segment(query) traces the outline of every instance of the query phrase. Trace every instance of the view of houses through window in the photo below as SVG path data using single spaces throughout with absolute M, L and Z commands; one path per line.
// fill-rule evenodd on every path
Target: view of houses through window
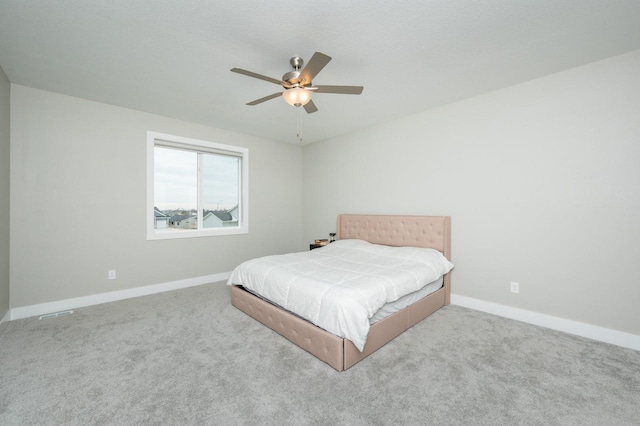
M 170 230 L 198 229 L 199 217 L 202 222 L 201 228 L 209 228 L 238 226 L 239 190 L 239 174 L 240 158 L 236 157 L 156 146 L 154 150 L 154 228 Z M 197 204 L 201 205 L 200 212 Z M 198 177 L 200 169 L 200 180 Z

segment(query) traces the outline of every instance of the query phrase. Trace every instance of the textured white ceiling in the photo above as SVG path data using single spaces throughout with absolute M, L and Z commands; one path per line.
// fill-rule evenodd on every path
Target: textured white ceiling
M 296 122 L 299 111 L 278 98 L 256 106 L 245 106 L 247 102 L 278 91 L 279 86 L 230 72 L 231 67 L 239 67 L 279 79 L 289 69 L 289 58 L 296 54 L 307 60 L 318 50 L 334 58 L 313 81 L 323 85 L 364 85 L 361 96 L 326 94 L 313 95 L 319 111 L 310 115 L 302 113 L 303 143 L 309 143 L 636 49 L 640 49 L 640 0 L 413 0 L 353 0 L 304 2 L 284 0 L 203 1 L 187 0 L 91 0 L 41 1 L 0 0 L 0 65 L 13 83 L 141 110 L 285 142 L 296 143 Z

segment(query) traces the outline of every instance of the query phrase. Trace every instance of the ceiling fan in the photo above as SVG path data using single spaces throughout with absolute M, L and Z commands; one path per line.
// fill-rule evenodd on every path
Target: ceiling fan
M 281 80 L 276 79 L 239 68 L 232 68 L 230 71 L 269 82 L 280 85 L 285 89 L 284 92 L 278 92 L 253 101 L 246 104 L 252 106 L 282 96 L 286 102 L 293 106 L 298 107 L 303 106 L 306 112 L 310 114 L 318 110 L 311 98 L 312 92 L 319 93 L 347 94 L 360 95 L 363 90 L 363 86 L 312 85 L 313 78 L 331 61 L 332 57 L 316 51 L 303 69 L 304 62 L 302 58 L 298 57 L 291 57 L 290 63 L 293 70 L 284 74 Z

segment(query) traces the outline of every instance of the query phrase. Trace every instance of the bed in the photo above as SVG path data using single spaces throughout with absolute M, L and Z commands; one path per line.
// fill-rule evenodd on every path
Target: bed
M 359 350 L 351 340 L 337 336 L 286 310 L 256 295 L 230 280 L 232 305 L 312 354 L 338 371 L 346 370 L 443 306 L 448 305 L 450 300 L 450 271 L 441 278 L 441 286 L 435 291 L 404 308 L 371 325 L 363 349 Z M 374 244 L 395 247 L 413 247 L 432 248 L 443 254 L 446 259 L 451 259 L 450 217 L 444 216 L 352 215 L 344 214 L 337 217 L 337 240 L 363 240 Z

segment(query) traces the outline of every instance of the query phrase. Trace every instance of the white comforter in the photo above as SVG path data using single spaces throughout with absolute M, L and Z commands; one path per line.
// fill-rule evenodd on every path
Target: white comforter
M 372 244 L 361 240 L 340 240 L 313 251 L 263 257 L 244 262 L 235 269 L 228 281 L 229 285 L 238 284 L 336 335 L 351 340 L 359 350 L 363 350 L 370 327 L 369 319 L 385 304 L 417 290 L 451 270 L 453 266 L 441 253 L 433 249 L 409 247 L 392 247 Z

